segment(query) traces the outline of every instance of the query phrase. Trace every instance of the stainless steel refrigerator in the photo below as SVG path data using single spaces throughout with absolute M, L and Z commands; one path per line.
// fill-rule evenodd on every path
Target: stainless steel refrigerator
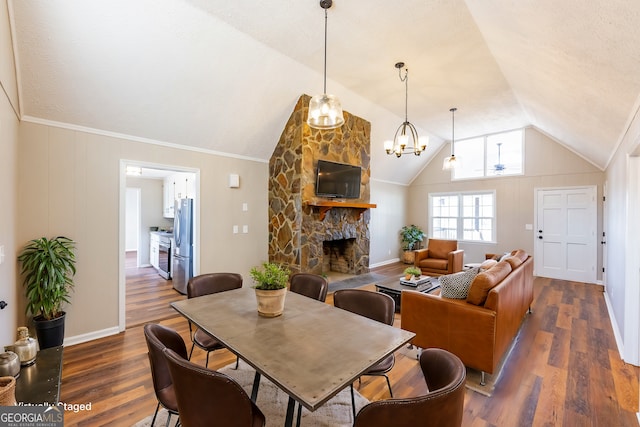
M 193 199 L 181 199 L 175 201 L 174 218 L 174 240 L 172 262 L 172 280 L 174 289 L 183 294 L 187 293 L 187 284 L 189 280 L 193 275 L 193 258 L 194 254 L 193 243 Z

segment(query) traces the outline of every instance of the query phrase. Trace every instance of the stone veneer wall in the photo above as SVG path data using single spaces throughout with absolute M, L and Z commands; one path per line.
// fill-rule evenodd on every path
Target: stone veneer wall
M 319 200 L 315 195 L 316 164 L 319 159 L 362 166 L 360 198 L 346 201 L 356 203 L 369 203 L 370 193 L 370 122 L 345 112 L 345 124 L 340 128 L 332 130 L 319 130 L 310 128 L 306 123 L 310 96 L 301 95 L 274 151 L 269 164 L 269 260 L 286 265 L 294 272 L 322 273 L 323 241 L 356 238 L 355 252 L 354 275 L 369 272 L 369 246 L 370 242 L 369 227 L 370 212 L 366 209 L 361 216 L 359 210 L 346 207 L 333 208 L 328 211 L 323 221 L 319 219 L 320 215 L 312 205 Z

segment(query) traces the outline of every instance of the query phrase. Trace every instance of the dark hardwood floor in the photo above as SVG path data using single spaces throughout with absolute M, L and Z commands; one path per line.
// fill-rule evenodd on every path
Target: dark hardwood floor
M 621 362 L 615 343 L 601 288 L 594 285 L 540 278 L 536 278 L 533 311 L 524 321 L 518 341 L 504 366 L 503 372 L 492 397 L 486 397 L 470 390 L 466 390 L 463 426 L 637 426 L 639 368 Z M 65 348 L 61 400 L 68 404 L 91 403 L 91 411 L 66 412 L 65 426 L 128 426 L 153 413 L 156 403 L 141 325 L 152 320 L 176 329 L 189 342 L 187 322 L 168 308 L 168 302 L 184 298 L 146 268 L 128 272 L 127 300 L 131 304 L 127 311 L 127 330 L 121 334 Z M 395 397 L 417 396 L 427 391 L 416 360 L 398 352 L 390 377 Z M 358 390 L 371 401 L 389 398 L 384 378 L 364 377 Z M 227 349 L 212 353 L 209 366 L 215 369 L 234 362 L 235 358 Z M 375 269 L 376 274 L 398 275 L 405 266 L 399 263 Z M 205 353 L 195 349 L 194 361 L 204 364 Z M 398 314 L 395 326 L 400 327 L 401 318 Z

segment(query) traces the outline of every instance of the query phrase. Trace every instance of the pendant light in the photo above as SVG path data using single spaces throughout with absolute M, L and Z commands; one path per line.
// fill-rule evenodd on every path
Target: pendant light
M 426 148 L 428 143 L 428 136 L 419 137 L 416 129 L 414 125 L 408 121 L 407 109 L 408 99 L 408 69 L 405 69 L 404 78 L 401 72 L 405 65 L 403 62 L 399 62 L 394 65 L 398 70 L 400 80 L 405 83 L 405 121 L 400 125 L 396 131 L 393 141 L 389 140 L 384 142 L 384 147 L 387 154 L 394 154 L 399 158 L 405 153 L 412 153 L 418 157 Z
M 443 170 L 448 170 L 455 169 L 458 165 L 458 160 L 455 156 L 454 152 L 455 132 L 455 112 L 458 109 L 454 107 L 449 110 L 452 114 L 452 130 L 451 151 L 451 155 L 445 158 L 443 164 Z
M 332 129 L 340 127 L 344 124 L 344 117 L 341 104 L 338 98 L 333 95 L 326 93 L 326 78 L 327 48 L 327 9 L 332 6 L 332 0 L 320 0 L 320 7 L 324 9 L 325 13 L 324 51 L 324 91 L 322 95 L 316 95 L 311 98 L 309 105 L 307 123 L 310 127 L 318 129 Z

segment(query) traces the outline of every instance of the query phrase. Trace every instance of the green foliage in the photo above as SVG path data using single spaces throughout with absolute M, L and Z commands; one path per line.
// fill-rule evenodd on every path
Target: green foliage
M 422 273 L 420 269 L 420 268 L 413 266 L 409 267 L 408 267 L 404 270 L 404 274 L 419 277 Z
M 264 262 L 261 270 L 254 266 L 250 271 L 250 275 L 256 284 L 253 288 L 263 290 L 273 290 L 286 288 L 288 282 L 290 270 L 276 263 Z
M 26 311 L 35 317 L 41 316 L 48 321 L 61 315 L 63 303 L 69 303 L 69 294 L 73 287 L 72 277 L 76 274 L 75 261 L 75 242 L 65 237 L 60 236 L 52 239 L 42 238 L 31 240 L 24 248 L 18 257 L 18 261 L 22 263 L 21 273 L 24 277 L 24 285 L 26 292 L 27 302 Z
M 418 226 L 414 225 L 405 226 L 401 229 L 400 234 L 402 245 L 403 250 L 412 250 L 417 249 L 420 247 L 419 243 L 424 239 L 425 234 Z

